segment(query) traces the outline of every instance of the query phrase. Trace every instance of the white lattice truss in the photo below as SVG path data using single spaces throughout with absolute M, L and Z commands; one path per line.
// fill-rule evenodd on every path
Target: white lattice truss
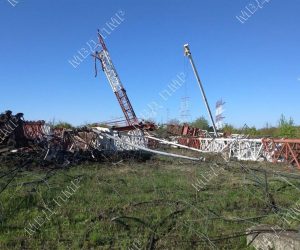
M 98 136 L 98 145 L 94 144 L 100 149 L 103 148 L 103 144 L 111 150 L 120 151 L 126 151 L 139 150 L 161 155 L 178 158 L 191 160 L 196 161 L 201 161 L 206 160 L 202 157 L 198 158 L 181 155 L 175 154 L 149 149 L 147 145 L 149 140 L 144 136 L 144 134 L 141 130 L 137 130 L 129 131 L 127 135 L 121 135 L 117 132 L 113 130 L 113 134 L 97 130 L 99 129 L 92 129 Z
M 226 159 L 235 158 L 239 160 L 259 161 L 266 160 L 270 162 L 284 162 L 288 164 L 294 165 L 300 169 L 300 139 L 278 139 L 270 138 L 250 139 L 246 138 L 242 135 L 240 135 L 235 138 L 183 138 L 185 137 L 178 138 L 178 144 L 186 146 L 195 148 L 201 152 L 214 153 L 221 153 Z
M 204 153 L 217 153 L 222 155 L 227 160 L 234 158 L 238 160 L 253 161 L 285 162 L 296 166 L 300 169 L 300 139 L 268 139 L 264 138 L 256 139 L 251 139 L 247 138 L 243 135 L 236 135 L 230 138 L 177 138 L 178 141 L 169 141 L 153 137 L 147 133 L 145 134 L 139 130 L 129 131 L 129 134 L 120 134 L 114 131 L 110 135 L 106 133 L 99 133 L 98 139 L 103 148 L 104 145 L 118 151 L 129 150 L 147 150 L 148 143 L 148 139 L 160 141 L 159 143 L 188 149 Z M 162 154 L 162 152 L 156 151 L 154 152 L 157 153 Z
M 256 161 L 271 158 L 267 156 L 264 150 L 262 139 L 245 139 L 223 138 L 199 138 L 200 148 L 199 148 L 202 152 L 211 153 L 220 153 L 228 159 L 231 158 L 236 158 L 239 160 L 245 160 Z
M 174 144 L 174 146 L 182 147 L 191 149 L 195 150 L 199 152 L 208 153 L 218 153 L 222 154 L 224 158 L 228 159 L 235 158 L 239 160 L 260 161 L 265 160 L 272 161 L 271 153 L 269 153 L 264 150 L 264 146 L 261 139 L 227 138 L 196 138 L 192 140 L 198 140 L 197 146 L 198 145 L 197 149 L 190 147 L 185 146 L 178 143 L 174 143 L 163 140 L 161 143 Z M 155 139 L 154 137 L 144 136 L 137 130 L 133 130 L 135 131 L 130 131 L 130 133 L 126 135 L 120 135 L 116 132 L 111 135 L 121 140 L 112 140 L 112 137 L 101 136 L 97 138 L 98 143 L 97 147 L 100 148 L 101 144 L 103 149 L 113 149 L 118 151 L 129 150 L 134 150 L 137 148 L 134 145 L 147 148 L 148 138 Z

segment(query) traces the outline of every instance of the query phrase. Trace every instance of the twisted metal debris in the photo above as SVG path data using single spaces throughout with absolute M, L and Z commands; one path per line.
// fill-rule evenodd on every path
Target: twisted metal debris
M 204 153 L 221 153 L 226 159 L 230 159 L 234 158 L 239 160 L 254 161 L 264 161 L 264 160 L 275 163 L 278 162 L 284 162 L 295 166 L 300 170 L 300 139 L 286 139 L 264 138 L 252 139 L 245 135 L 233 135 L 229 136 L 223 135 L 223 137 L 213 138 L 205 131 L 190 127 L 186 124 L 182 126 L 176 125 L 168 126 L 168 132 L 176 136 L 175 140 L 172 142 L 164 141 L 165 144 L 172 144 L 177 146 L 182 145 L 188 148 L 192 149 L 192 148 Z
M 24 152 L 31 154 L 38 155 L 37 159 L 41 159 L 41 161 L 64 167 L 72 163 L 79 163 L 82 161 L 100 161 L 115 156 L 123 158 L 126 157 L 137 157 L 142 152 L 149 157 L 149 154 L 159 154 L 172 157 L 177 157 L 192 160 L 202 160 L 202 158 L 196 158 L 162 152 L 148 148 L 153 144 L 153 140 L 146 137 L 141 129 L 137 128 L 127 131 L 98 127 L 83 127 L 74 129 L 54 128 L 50 126 L 44 121 L 25 121 L 21 112 L 13 116 L 12 111 L 7 111 L 0 115 L 0 155 Z

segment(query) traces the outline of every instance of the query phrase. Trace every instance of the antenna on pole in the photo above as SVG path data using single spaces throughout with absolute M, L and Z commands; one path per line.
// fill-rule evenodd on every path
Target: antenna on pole
M 216 126 L 212 115 L 211 110 L 209 106 L 205 92 L 201 81 L 197 70 L 192 57 L 189 46 L 190 45 L 186 44 L 184 46 L 184 53 L 189 59 L 194 72 L 196 78 L 200 88 L 205 105 L 211 121 L 212 123 L 213 128 L 215 136 L 216 137 L 218 137 Z

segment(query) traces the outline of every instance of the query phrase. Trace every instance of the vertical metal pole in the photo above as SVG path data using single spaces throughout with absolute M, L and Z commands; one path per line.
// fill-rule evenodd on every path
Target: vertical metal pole
M 184 47 L 184 52 L 185 54 L 189 59 L 195 75 L 199 85 L 202 95 L 207 110 L 212 123 L 215 136 L 216 137 L 218 137 L 217 131 L 213 117 L 207 100 L 203 86 L 199 76 L 198 72 L 196 68 L 191 54 L 190 49 L 188 44 L 185 44 Z

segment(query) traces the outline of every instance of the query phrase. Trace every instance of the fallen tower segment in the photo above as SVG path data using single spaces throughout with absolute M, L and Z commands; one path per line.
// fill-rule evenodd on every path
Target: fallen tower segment
M 93 129 L 94 132 L 104 137 L 106 137 L 113 140 L 118 142 L 126 147 L 128 146 L 144 151 L 152 153 L 166 156 L 171 157 L 179 158 L 196 161 L 201 161 L 204 159 L 202 158 L 197 158 L 191 157 L 175 154 L 159 151 L 147 148 L 143 146 L 126 141 L 118 137 L 110 135 L 106 133 L 100 132 L 97 130 Z
M 190 147 L 197 149 L 205 153 L 221 153 L 227 159 L 235 158 L 239 160 L 257 161 L 261 161 L 266 160 L 270 162 L 283 162 L 294 165 L 300 170 L 300 139 L 268 139 L 264 138 L 260 139 L 231 138 L 196 138 L 182 137 L 177 139 L 178 144 L 184 145 Z

